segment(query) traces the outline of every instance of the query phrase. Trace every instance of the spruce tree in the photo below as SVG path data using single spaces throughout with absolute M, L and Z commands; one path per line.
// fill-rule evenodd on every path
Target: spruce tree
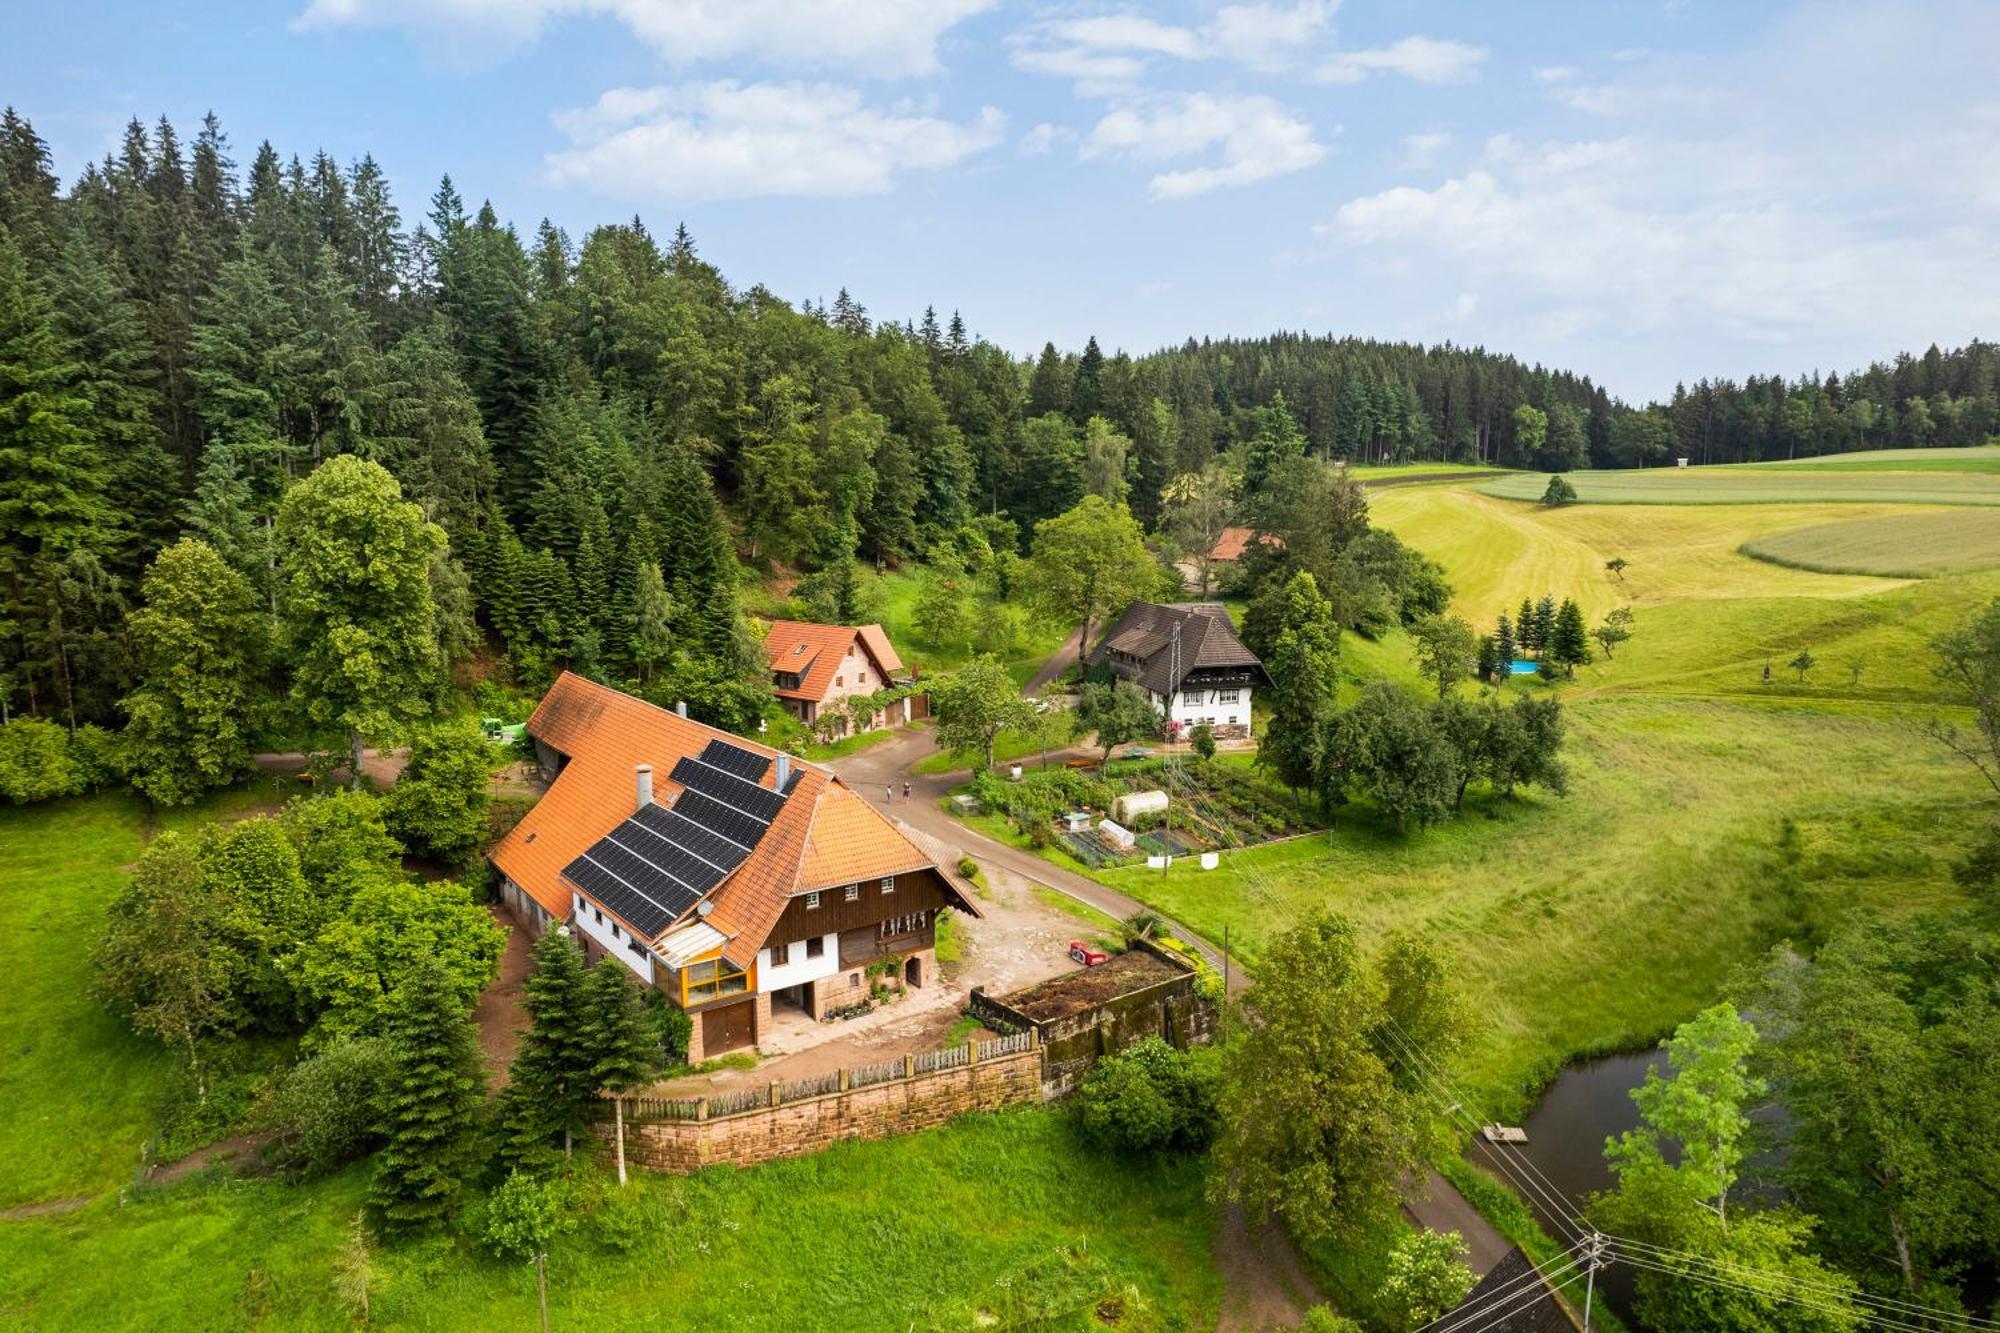
M 537 969 L 526 983 L 524 1005 L 532 1022 L 512 1063 L 506 1097 L 506 1155 L 515 1162 L 532 1163 L 560 1135 L 566 1156 L 598 1085 L 593 1081 L 597 1054 L 587 1034 L 586 964 L 580 948 L 566 926 L 545 931 L 533 950 Z
M 1588 641 L 1588 632 L 1581 610 L 1574 601 L 1565 599 L 1555 617 L 1550 639 L 1549 658 L 1565 667 L 1566 674 L 1573 678 L 1576 666 L 1589 663 L 1592 659 Z
M 658 564 L 648 561 L 638 567 L 633 593 L 627 647 L 630 658 L 639 669 L 642 682 L 650 682 L 654 668 L 668 657 L 672 644 L 671 626 L 674 608 Z
M 1557 606 L 1552 596 L 1544 595 L 1536 604 L 1534 610 L 1535 646 L 1539 652 L 1547 653 L 1553 645 L 1557 616 Z
M 414 959 L 403 981 L 391 997 L 386 1027 L 393 1050 L 393 1067 L 382 1094 L 384 1146 L 378 1155 L 371 1202 L 387 1230 L 409 1232 L 436 1225 L 450 1215 L 464 1181 L 476 1165 L 472 1152 L 485 1085 L 475 1029 L 451 990 L 442 966 L 432 957 Z
M 1524 597 L 1518 609 L 1515 623 L 1515 630 L 1520 646 L 1524 652 L 1530 653 L 1538 651 L 1541 645 L 1537 641 L 1535 629 L 1537 623 L 1535 605 L 1532 599 Z
M 1520 649 L 1515 638 L 1515 630 L 1506 613 L 1501 612 L 1494 635 L 1496 660 L 1502 680 L 1511 674 L 1512 663 L 1520 656 Z

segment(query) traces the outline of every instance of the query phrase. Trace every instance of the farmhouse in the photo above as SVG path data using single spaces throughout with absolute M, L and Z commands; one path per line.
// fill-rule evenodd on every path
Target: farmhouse
M 827 729 L 835 737 L 847 735 L 855 721 L 842 704 L 849 698 L 864 698 L 912 681 L 880 625 L 838 626 L 808 622 L 776 621 L 771 626 L 763 644 L 774 692 L 790 715 L 808 726 L 819 725 L 824 714 Z M 907 695 L 897 703 L 870 713 L 860 730 L 872 730 L 912 720 L 913 700 Z
M 770 1031 L 774 1004 L 822 1019 L 867 997 L 874 975 L 907 987 L 935 984 L 935 920 L 942 909 L 981 913 L 947 859 L 884 817 L 828 771 L 565 672 L 526 724 L 550 789 L 491 853 L 510 909 L 536 935 L 556 921 L 570 924 L 592 958 L 615 958 L 693 1018 L 690 1061 L 761 1042 Z
M 1220 530 L 1218 538 L 1209 552 L 1210 562 L 1222 564 L 1240 561 L 1253 543 L 1264 545 L 1282 545 L 1281 539 L 1271 535 L 1261 535 L 1253 528 L 1245 526 L 1226 526 Z
M 1218 603 L 1157 604 L 1136 602 L 1118 618 L 1086 659 L 1087 664 L 1146 688 L 1170 725 L 1185 729 L 1207 721 L 1218 737 L 1248 738 L 1252 733 L 1251 700 L 1254 687 L 1270 683 L 1259 659 L 1240 643 L 1226 609 Z

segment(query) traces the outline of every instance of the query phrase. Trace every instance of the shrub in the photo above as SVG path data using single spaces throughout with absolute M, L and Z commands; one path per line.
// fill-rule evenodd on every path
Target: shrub
M 414 741 L 408 765 L 385 801 L 384 815 L 388 830 L 412 851 L 451 865 L 465 864 L 478 852 L 487 828 L 491 748 L 477 726 L 467 719 L 426 728 Z
M 668 1002 L 659 990 L 649 988 L 644 993 L 645 1002 L 657 1026 L 660 1054 L 659 1064 L 663 1068 L 676 1068 L 686 1064 L 692 1030 L 692 1020 L 686 1012 Z
M 85 789 L 77 772 L 69 736 L 59 724 L 38 718 L 20 718 L 0 727 L 0 794 L 15 804 L 26 804 L 76 794 Z
M 1074 1105 L 1079 1126 L 1086 1138 L 1101 1148 L 1130 1153 L 1150 1153 L 1171 1149 L 1199 1151 L 1213 1141 L 1219 1126 L 1215 1100 L 1216 1071 L 1209 1051 L 1180 1051 L 1156 1036 L 1148 1036 L 1119 1053 L 1100 1061 L 1080 1083 Z
M 379 1094 L 391 1070 L 391 1052 L 385 1038 L 338 1038 L 290 1071 L 279 1092 L 273 1116 L 292 1160 L 309 1171 L 326 1171 L 363 1154 L 375 1141 L 380 1112 Z
M 1574 503 L 1577 499 L 1577 494 L 1573 486 L 1561 475 L 1551 477 L 1540 502 L 1544 506 L 1556 507 Z
M 964 855 L 959 858 L 957 865 L 958 874 L 963 878 L 970 880 L 974 879 L 979 873 L 979 867 L 972 857 L 968 855 Z

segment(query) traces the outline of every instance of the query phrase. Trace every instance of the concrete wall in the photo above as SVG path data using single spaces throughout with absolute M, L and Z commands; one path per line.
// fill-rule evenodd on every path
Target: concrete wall
M 1030 1049 L 943 1070 L 709 1120 L 626 1121 L 625 1148 L 628 1164 L 681 1174 L 720 1162 L 742 1166 L 814 1152 L 848 1139 L 878 1139 L 936 1127 L 961 1114 L 1039 1103 L 1041 1099 L 1041 1052 Z M 615 1140 L 615 1124 L 607 1118 L 591 1125 L 602 1150 L 611 1151 Z
M 971 995 L 969 1011 L 989 1024 L 1006 1029 L 1035 1031 L 1043 1051 L 1043 1094 L 1048 1100 L 1068 1095 L 1100 1058 L 1115 1053 L 1148 1036 L 1158 1036 L 1179 1048 L 1207 1042 L 1214 1032 L 1215 1008 L 1195 992 L 1196 974 L 1182 958 L 1141 939 L 1132 945 L 1172 964 L 1181 974 L 1066 1017 L 1036 1021 L 976 988 Z

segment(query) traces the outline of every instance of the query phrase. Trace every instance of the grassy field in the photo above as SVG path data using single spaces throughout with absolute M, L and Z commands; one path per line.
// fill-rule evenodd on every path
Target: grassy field
M 154 1129 L 173 1065 L 156 1044 L 139 1039 L 90 999 L 91 957 L 109 906 L 152 832 L 240 812 L 273 796 L 267 785 L 230 792 L 202 806 L 155 820 L 137 797 L 111 796 L 71 800 L 27 809 L 0 806 L 0 913 L 11 925 L 0 937 L 0 1116 L 0 1208 L 115 1189 L 135 1177 Z
M 1838 574 L 1869 574 L 1897 578 L 1925 578 L 1943 574 L 1973 572 L 2000 566 L 2000 514 L 1985 509 L 1963 508 L 1892 514 L 1809 525 L 1745 542 L 1743 554 L 1786 567 Z
M 1670 505 L 1889 503 L 1944 505 L 2000 505 L 2000 469 L 1969 470 L 1962 466 L 1878 467 L 1865 463 L 1815 469 L 1803 461 L 1791 466 L 1741 465 L 1610 471 L 1581 471 L 1564 474 L 1585 504 Z M 1477 486 L 1484 494 L 1511 500 L 1539 500 L 1549 482 L 1546 473 L 1510 473 Z
M 1989 445 L 1943 448 L 1913 448 L 1877 450 L 1779 460 L 1755 464 L 1737 465 L 1746 468 L 1805 469 L 1815 471 L 1935 471 L 2000 473 L 2000 448 Z
M 619 1329 L 726 1327 L 750 1330 L 831 1329 L 1093 1328 L 1099 1301 L 1125 1300 L 1129 1327 L 1152 1329 L 1212 1325 L 1220 1293 L 1208 1256 L 1214 1216 L 1202 1193 L 1202 1162 L 1171 1163 L 1146 1172 L 1115 1170 L 1081 1148 L 1059 1110 L 972 1117 L 901 1141 L 844 1144 L 820 1155 L 749 1170 L 713 1169 L 687 1179 L 637 1173 L 616 1221 L 593 1209 L 550 1251 L 550 1318 L 557 1328 Z M 356 1323 L 358 1276 L 365 1273 L 370 1325 L 385 1328 L 534 1327 L 533 1271 L 459 1244 L 354 1249 L 354 1221 L 366 1188 L 364 1168 L 321 1182 L 197 1181 L 64 1216 L 0 1223 L 0 1322 L 43 1329 L 329 1327 Z
M 1635 608 L 1635 638 L 1558 688 L 1570 721 L 1571 796 L 1475 801 L 1457 822 L 1402 840 L 1383 831 L 1365 809 L 1350 812 L 1331 835 L 1227 855 L 1221 870 L 1109 871 L 1102 877 L 1217 939 L 1225 926 L 1252 970 L 1272 936 L 1312 906 L 1331 906 L 1352 916 L 1372 938 L 1404 925 L 1434 930 L 1458 954 L 1479 1026 L 1463 1066 L 1467 1089 L 1494 1113 L 1513 1113 L 1565 1059 L 1647 1043 L 1726 990 L 1734 973 L 1781 938 L 1806 938 L 1843 914 L 1897 911 L 1956 897 L 1949 864 L 1986 818 L 1991 801 L 1973 773 L 1919 733 L 1940 707 L 1927 639 L 2000 590 L 2000 574 L 1972 574 L 1913 581 L 1788 569 L 1741 555 L 1743 542 L 1858 512 L 1824 505 L 1542 508 L 1494 499 L 1478 484 L 1397 489 L 1370 497 L 1374 518 L 1444 565 L 1457 593 L 1456 609 L 1483 631 L 1525 596 L 1577 597 L 1592 617 L 1621 604 Z M 1403 636 L 1343 644 L 1344 675 L 1413 677 Z M 1783 665 L 1804 647 L 1821 663 L 1803 683 Z M 1631 562 L 1621 581 L 1603 567 L 1614 555 Z M 1867 520 L 1911 512 L 1879 505 Z
M 1347 465 L 1347 473 L 1355 479 L 1366 482 L 1393 480 L 1415 480 L 1430 477 L 1458 476 L 1469 473 L 1489 472 L 1497 476 L 1509 471 L 1496 465 L 1468 463 L 1417 462 L 1400 464 L 1377 464 Z
M 718 1169 L 687 1180 L 639 1173 L 632 1191 L 631 1243 L 623 1249 L 589 1216 L 552 1257 L 552 1314 L 563 1327 L 632 1328 L 710 1324 L 755 1329 L 965 1328 L 991 1314 L 1010 1326 L 1085 1329 L 1100 1300 L 1127 1300 L 1139 1329 L 1212 1323 L 1220 1291 L 1208 1254 L 1213 1225 L 1198 1160 L 1142 1172 L 1118 1170 L 1080 1147 L 1059 1110 L 977 1117 L 894 1142 L 844 1145 L 820 1156 L 743 1171 Z M 197 1179 L 160 1190 L 136 1183 L 172 1075 L 173 1061 L 97 1007 L 89 992 L 89 956 L 107 907 L 156 824 L 140 801 L 106 796 L 0 812 L 0 901 L 14 925 L 0 949 L 7 980 L 0 1032 L 0 1210 L 19 1210 L 0 1222 L 0 1325 L 42 1329 L 324 1327 L 352 1323 L 353 1223 L 366 1186 L 364 1169 L 315 1183 Z M 532 1327 L 535 1291 L 529 1273 L 466 1247 L 372 1248 L 366 1260 L 371 1323 L 397 1328 Z M 270 802 L 269 789 L 243 789 L 165 821 L 170 826 L 233 815 Z

